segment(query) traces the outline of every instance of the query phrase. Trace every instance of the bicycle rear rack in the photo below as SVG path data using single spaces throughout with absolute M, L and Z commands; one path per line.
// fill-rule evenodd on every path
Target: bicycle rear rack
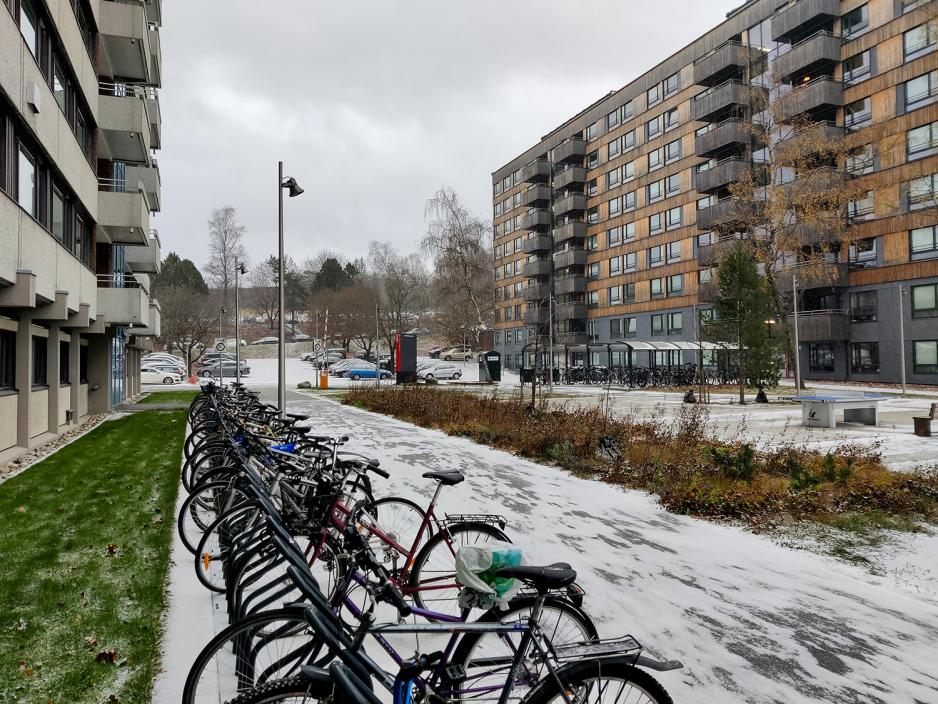
M 503 515 L 487 514 L 445 514 L 444 524 L 471 522 L 482 523 L 493 525 L 497 525 L 503 531 L 507 525 L 507 520 Z
M 586 658 L 595 658 L 631 656 L 637 659 L 643 647 L 630 634 L 620 638 L 607 640 L 558 646 L 554 648 L 557 658 L 562 661 Z

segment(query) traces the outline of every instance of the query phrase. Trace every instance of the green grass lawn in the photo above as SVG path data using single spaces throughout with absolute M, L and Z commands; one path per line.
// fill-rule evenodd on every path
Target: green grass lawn
M 186 416 L 184 411 L 142 412 L 106 423 L 0 486 L 0 702 L 145 704 L 149 702 L 153 677 L 159 665 L 160 618 L 163 606 Z
M 198 394 L 199 390 L 174 390 L 172 391 L 165 391 L 153 392 L 137 402 L 143 404 L 166 403 L 190 403 Z

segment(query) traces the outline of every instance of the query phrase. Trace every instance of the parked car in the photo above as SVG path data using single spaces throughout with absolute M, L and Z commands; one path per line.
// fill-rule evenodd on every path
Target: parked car
M 354 366 L 347 371 L 346 375 L 350 380 L 355 381 L 362 379 L 377 379 L 379 371 L 374 364 L 368 363 L 368 366 Z M 391 372 L 385 369 L 380 369 L 380 380 L 390 379 L 393 376 Z
M 264 337 L 251 343 L 253 345 L 278 344 L 279 338 L 275 336 L 267 336 L 269 337 Z
M 444 360 L 449 361 L 459 359 L 465 361 L 471 360 L 475 355 L 471 348 L 467 345 L 458 345 L 441 350 L 439 357 Z
M 152 353 L 142 358 L 141 361 L 145 363 L 150 362 L 168 362 L 177 364 L 184 367 L 186 362 L 183 358 L 165 353 Z
M 418 379 L 426 380 L 429 379 L 452 379 L 457 380 L 461 378 L 461 372 L 452 362 L 438 361 L 433 364 L 429 364 L 422 367 L 418 367 L 417 373 Z
M 430 330 L 425 327 L 416 327 L 408 330 L 406 334 L 412 334 L 418 336 L 422 336 L 430 334 Z
M 375 367 L 373 363 L 357 359 L 344 359 L 330 367 L 330 374 L 335 376 L 342 377 L 349 376 L 353 370 L 368 369 Z
M 325 352 L 327 353 L 319 352 L 308 352 L 301 355 L 300 360 L 315 363 L 321 363 L 324 361 L 328 364 L 338 361 L 344 358 L 344 357 L 336 353 Z
M 200 364 L 196 372 L 199 377 L 212 378 L 221 376 L 235 378 L 237 366 L 234 361 L 224 360 L 220 363 L 217 361 Z M 250 374 L 250 369 L 246 364 L 242 363 L 240 370 L 240 376 L 246 376 Z
M 207 364 L 216 364 L 220 358 L 221 359 L 234 364 L 238 358 L 235 354 L 227 352 L 218 352 L 212 351 L 204 354 L 197 362 L 199 366 L 203 366 Z M 246 365 L 246 361 L 241 358 L 241 364 L 242 366 Z
M 145 369 L 163 371 L 174 373 L 184 377 L 186 374 L 186 370 L 184 365 L 180 365 L 172 362 L 161 360 L 149 361 L 141 362 L 141 370 Z
M 293 342 L 303 342 L 312 341 L 314 337 L 304 334 L 300 333 L 293 336 L 292 339 Z
M 182 382 L 183 376 L 175 371 L 169 371 L 152 367 L 142 367 L 140 373 L 141 383 L 148 384 L 163 384 L 168 385 Z
M 428 350 L 428 356 L 434 359 L 439 358 L 441 353 L 443 350 L 442 346 L 431 346 Z

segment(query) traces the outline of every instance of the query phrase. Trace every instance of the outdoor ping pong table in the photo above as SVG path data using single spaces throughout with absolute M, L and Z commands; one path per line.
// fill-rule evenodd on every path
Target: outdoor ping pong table
M 803 425 L 809 427 L 826 427 L 832 429 L 836 427 L 836 417 L 839 410 L 843 410 L 844 422 L 856 422 L 874 426 L 878 425 L 878 402 L 885 397 L 875 394 L 855 393 L 857 394 L 832 394 L 828 395 L 820 394 L 794 397 L 794 400 L 800 401 L 802 405 L 802 417 Z

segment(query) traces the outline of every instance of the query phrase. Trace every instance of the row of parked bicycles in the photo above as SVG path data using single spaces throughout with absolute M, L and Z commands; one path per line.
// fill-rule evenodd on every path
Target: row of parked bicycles
M 566 384 L 613 385 L 632 388 L 662 388 L 691 386 L 703 383 L 709 385 L 734 385 L 738 383 L 739 373 L 737 366 L 701 367 L 693 363 L 686 363 L 679 366 L 646 367 L 642 366 L 624 367 L 588 366 L 578 366 L 554 369 L 554 383 Z M 547 384 L 550 377 L 550 369 L 540 366 L 535 373 L 529 370 L 542 384 Z
M 434 492 L 422 505 L 404 497 L 381 495 L 380 484 L 390 477 L 377 460 L 349 451 L 349 438 L 318 434 L 307 416 L 281 413 L 242 387 L 207 385 L 190 406 L 182 483 L 187 493 L 178 516 L 178 532 L 192 559 L 197 579 L 216 596 L 216 618 L 227 622 L 194 661 L 185 683 L 183 703 L 226 702 L 241 704 L 328 700 L 348 704 L 475 702 L 482 701 L 570 704 L 591 702 L 666 703 L 672 699 L 649 671 L 679 670 L 681 663 L 650 658 L 633 636 L 602 640 L 583 603 L 585 595 L 570 564 L 523 565 L 502 515 L 441 515 L 438 497 L 466 480 L 460 471 L 448 469 L 423 473 Z

